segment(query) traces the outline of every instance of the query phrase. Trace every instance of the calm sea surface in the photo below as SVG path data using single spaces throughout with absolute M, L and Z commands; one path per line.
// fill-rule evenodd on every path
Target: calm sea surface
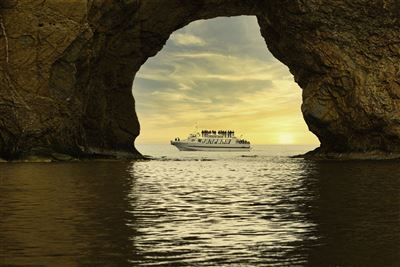
M 172 146 L 143 145 L 138 148 L 145 154 L 154 156 L 154 160 L 134 162 L 23 163 L 0 163 L 0 266 L 281 266 L 400 266 L 400 162 L 315 162 L 287 157 L 310 150 L 310 147 L 292 146 L 256 146 L 252 152 L 179 152 Z

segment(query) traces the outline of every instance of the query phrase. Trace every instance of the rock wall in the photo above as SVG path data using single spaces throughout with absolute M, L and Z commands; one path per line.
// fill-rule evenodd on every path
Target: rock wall
M 135 74 L 143 63 L 161 49 L 172 32 L 195 20 L 221 16 L 256 15 L 263 35 L 270 50 L 279 60 L 286 64 L 303 90 L 303 115 L 310 129 L 321 141 L 320 153 L 366 152 L 377 151 L 383 155 L 400 153 L 400 5 L 396 0 L 377 1 L 365 0 L 268 0 L 65 0 L 49 1 L 29 0 L 3 0 L 0 4 L 1 24 L 0 33 L 0 157 L 7 159 L 18 159 L 32 156 L 57 157 L 61 154 L 77 157 L 96 156 L 139 157 L 132 143 L 141 130 L 135 111 L 131 88 Z
M 362 152 L 381 151 L 398 153 L 400 149 L 400 1 L 370 1 L 358 0 L 346 1 L 327 0 L 323 1 L 296 1 L 286 10 L 281 0 L 274 4 L 264 4 L 265 15 L 259 18 L 263 36 L 265 37 L 269 48 L 274 55 L 289 67 L 297 82 L 303 90 L 302 112 L 310 130 L 317 135 L 321 143 L 321 152 Z

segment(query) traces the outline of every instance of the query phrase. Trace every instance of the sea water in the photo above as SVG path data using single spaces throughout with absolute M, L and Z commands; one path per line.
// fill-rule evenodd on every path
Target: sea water
M 152 156 L 152 160 L 129 162 L 9 163 L 0 163 L 0 266 L 302 266 L 400 266 L 400 166 L 398 161 L 320 162 L 288 157 L 313 149 L 306 146 L 255 146 L 251 152 L 181 152 L 169 145 L 143 145 L 138 147 L 142 153 Z

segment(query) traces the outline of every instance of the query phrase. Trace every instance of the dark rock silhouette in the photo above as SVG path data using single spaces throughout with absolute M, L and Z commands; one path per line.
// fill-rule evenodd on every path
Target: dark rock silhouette
M 253 0 L 150 0 L 115 0 L 33 1 L 3 0 L 0 5 L 1 24 L 0 35 L 0 157 L 8 160 L 28 158 L 32 156 L 52 157 L 61 154 L 79 158 L 88 156 L 139 157 L 133 144 L 141 129 L 135 111 L 131 88 L 135 74 L 143 63 L 161 49 L 172 32 L 195 20 L 221 16 L 256 15 L 268 48 L 281 61 L 288 66 L 296 81 L 303 90 L 302 112 L 310 130 L 318 136 L 322 146 L 312 154 L 321 157 L 329 153 L 330 157 L 337 155 L 379 155 L 378 158 L 394 158 L 400 154 L 400 2 L 395 0 L 378 1 L 364 0 L 343 1 L 331 0 Z

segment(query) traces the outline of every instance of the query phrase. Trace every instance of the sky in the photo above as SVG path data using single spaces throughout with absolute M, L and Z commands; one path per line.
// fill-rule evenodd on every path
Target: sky
M 141 133 L 136 140 L 136 144 L 167 143 L 176 137 L 184 138 L 194 130 L 197 123 L 199 129 L 224 129 L 235 130 L 237 136 L 241 135 L 254 144 L 319 144 L 318 139 L 309 131 L 301 113 L 301 89 L 294 81 L 293 76 L 285 65 L 274 58 L 268 50 L 255 17 L 251 16 L 240 16 L 238 17 L 223 17 L 212 19 L 195 21 L 173 33 L 163 48 L 156 56 L 149 58 L 136 75 L 133 86 L 133 92 L 136 102 L 136 109 L 141 127 Z

